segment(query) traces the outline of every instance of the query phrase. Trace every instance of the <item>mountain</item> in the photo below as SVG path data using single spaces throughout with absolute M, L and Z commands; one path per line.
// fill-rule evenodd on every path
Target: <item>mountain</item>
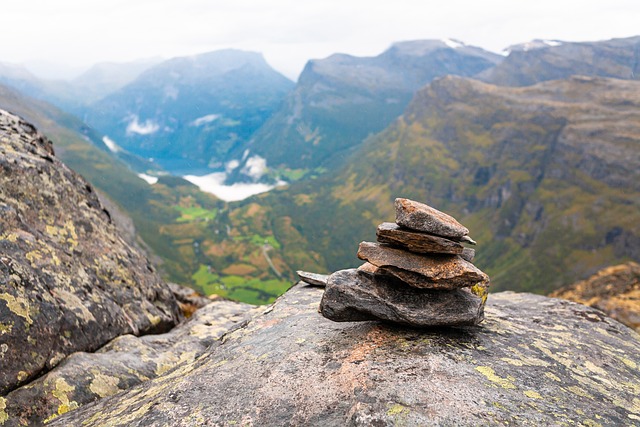
M 63 91 L 71 91 L 70 87 L 62 81 L 56 82 L 47 82 L 38 78 L 34 75 L 25 67 L 21 65 L 8 63 L 0 63 L 0 84 L 10 87 L 26 95 L 40 99 L 57 99 L 57 96 L 50 93 L 55 91 L 55 87 L 59 85 L 64 87 Z
M 304 180 L 235 205 L 225 217 L 230 233 L 273 235 L 285 264 L 310 271 L 330 271 L 357 265 L 356 250 L 359 241 L 373 239 L 372 226 L 393 219 L 392 203 L 395 197 L 408 197 L 452 213 L 468 226 L 478 243 L 476 265 L 492 277 L 492 290 L 512 289 L 547 292 L 585 277 L 606 266 L 627 260 L 640 260 L 640 108 L 640 82 L 601 78 L 575 77 L 522 88 L 500 87 L 469 79 L 450 76 L 436 80 L 418 93 L 400 119 L 347 156 L 341 169 L 313 180 Z M 215 258 L 222 260 L 232 252 L 220 245 Z M 249 251 L 236 241 L 232 253 Z M 225 241 L 222 233 L 211 239 Z
M 145 70 L 161 61 L 157 59 L 148 59 L 125 63 L 103 63 L 97 64 L 71 81 L 65 80 L 49 80 L 40 78 L 31 73 L 25 66 L 5 63 L 0 63 L 0 83 L 10 87 L 25 95 L 48 102 L 70 113 L 82 116 L 87 104 L 92 103 L 132 81 Z
M 640 79 L 640 36 L 635 37 L 593 42 L 565 42 L 538 40 L 509 48 L 510 53 L 503 61 L 494 68 L 486 71 L 478 76 L 483 80 L 497 85 L 518 86 L 525 86 L 544 81 L 567 78 L 572 75 L 596 76 L 635 80 Z
M 90 106 L 84 118 L 87 122 L 107 135 L 119 145 L 135 154 L 145 157 L 152 157 L 169 171 L 221 168 L 226 155 L 233 148 L 241 147 L 278 107 L 293 83 L 271 68 L 260 54 L 235 50 L 223 50 L 194 56 L 175 58 L 161 63 L 146 71 L 134 81 L 112 94 Z
M 427 40 L 397 43 L 377 57 L 356 57 L 337 53 L 323 60 L 313 60 L 307 63 L 294 90 L 283 105 L 252 138 L 249 147 L 251 151 L 267 159 L 267 164 L 273 168 L 283 168 L 308 170 L 321 166 L 330 159 L 335 159 L 357 146 L 368 136 L 382 130 L 401 114 L 417 90 L 435 78 L 449 74 L 472 76 L 498 63 L 501 57 L 477 48 L 452 41 Z M 240 159 L 243 151 L 236 150 L 236 158 Z
M 133 81 L 141 74 L 148 69 L 163 61 L 159 58 L 151 58 L 123 63 L 105 62 L 96 64 L 70 82 L 78 94 L 82 94 L 81 100 L 84 105 L 93 103 L 128 84 Z
M 628 326 L 640 333 L 640 265 L 634 262 L 629 262 L 624 264 L 608 267 L 601 270 L 587 279 L 559 289 L 549 295 L 553 297 L 566 299 L 593 307 L 603 311 L 609 316 Z

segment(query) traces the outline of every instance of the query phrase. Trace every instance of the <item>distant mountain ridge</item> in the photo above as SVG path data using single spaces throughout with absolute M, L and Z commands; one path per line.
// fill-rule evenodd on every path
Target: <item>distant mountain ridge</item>
M 15 89 L 28 96 L 49 102 L 70 113 L 82 116 L 87 105 L 99 99 L 118 89 L 134 79 L 146 69 L 159 62 L 158 58 L 134 61 L 129 63 L 102 63 L 96 64 L 73 80 L 48 80 L 39 78 L 32 73 L 24 66 L 5 63 L 0 63 L 0 82 Z
M 562 79 L 567 78 L 572 75 L 598 76 L 632 80 L 640 79 L 640 36 L 624 38 L 593 42 L 570 42 L 535 40 L 529 43 L 515 46 L 510 49 L 510 54 L 498 65 L 494 69 L 487 70 L 478 76 L 481 80 L 498 85 L 515 86 L 525 86 L 544 81 Z
M 458 42 L 434 40 L 423 40 L 396 43 L 380 55 L 373 57 L 358 57 L 342 54 L 335 54 L 325 59 L 308 61 L 295 88 L 283 105 L 252 138 L 249 145 L 251 150 L 266 158 L 270 166 L 294 169 L 312 169 L 358 145 L 369 135 L 380 131 L 400 115 L 417 90 L 435 78 L 449 74 L 472 76 L 498 63 L 502 57 L 475 47 L 466 46 Z
M 236 146 L 241 146 L 268 118 L 279 105 L 293 83 L 271 68 L 260 54 L 235 50 L 223 50 L 187 57 L 174 58 L 152 67 L 126 86 L 90 106 L 85 116 L 86 121 L 107 135 L 122 147 L 144 157 L 152 157 L 168 170 L 185 169 L 221 168 L 228 152 Z

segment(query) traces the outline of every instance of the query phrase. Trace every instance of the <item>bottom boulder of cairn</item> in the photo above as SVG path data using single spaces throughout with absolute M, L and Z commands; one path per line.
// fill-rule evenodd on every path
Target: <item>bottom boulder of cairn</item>
M 383 320 L 416 327 L 437 326 L 459 326 L 476 325 L 482 321 L 484 316 L 484 299 L 466 288 L 451 290 L 437 290 L 413 288 L 395 277 L 369 273 L 355 269 L 336 271 L 329 276 L 324 295 L 321 301 L 320 311 L 323 316 L 334 321 L 354 321 Z
M 382 224 L 378 229 L 378 243 L 364 242 L 360 244 L 359 257 L 367 262 L 358 268 L 338 271 L 325 278 L 326 288 L 320 306 L 320 313 L 325 317 L 336 322 L 380 320 L 417 327 L 442 326 L 467 326 L 480 324 L 484 317 L 484 307 L 488 293 L 489 277 L 471 263 L 473 251 L 464 251 L 461 242 L 476 244 L 468 235 L 469 231 L 452 217 L 429 206 L 406 199 L 396 199 L 396 225 Z M 300 276 L 303 281 L 310 273 L 300 272 Z M 389 228 L 394 233 L 391 240 L 386 232 Z

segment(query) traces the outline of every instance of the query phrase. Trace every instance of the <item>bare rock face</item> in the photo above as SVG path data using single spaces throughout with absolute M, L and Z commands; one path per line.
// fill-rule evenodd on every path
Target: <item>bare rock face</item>
M 204 353 L 206 349 L 237 323 L 243 321 L 254 306 L 223 300 L 213 301 L 195 312 L 191 318 L 165 334 L 142 336 L 125 335 L 115 339 L 94 353 L 78 352 L 71 355 L 50 372 L 26 385 L 15 390 L 5 396 L 4 401 L 7 418 L 2 426 L 39 425 L 69 411 L 94 401 L 114 394 L 166 373 L 179 366 L 193 361 Z
M 422 203 L 403 198 L 398 198 L 395 200 L 396 218 L 396 223 L 401 226 L 418 231 L 458 240 L 469 234 L 469 230 L 458 222 L 457 220 L 449 215 Z
M 267 426 L 303 425 L 314 426 L 479 426 L 636 425 L 640 420 L 638 393 L 640 386 L 640 337 L 633 331 L 592 308 L 562 300 L 529 294 L 501 293 L 491 295 L 487 303 L 484 322 L 478 327 L 415 329 L 378 322 L 336 323 L 322 317 L 315 311 L 324 290 L 308 286 L 294 286 L 269 309 L 215 343 L 201 357 L 165 375 L 59 417 L 49 426 L 219 426 L 242 425 Z
M 439 253 L 462 254 L 465 248 L 458 242 L 437 236 L 404 229 L 394 223 L 385 222 L 379 225 L 376 233 L 378 242 L 393 245 L 415 253 Z
M 484 302 L 482 296 L 475 295 L 468 288 L 446 291 L 438 291 L 415 288 L 393 277 L 381 274 L 367 274 L 362 270 L 351 269 L 335 272 L 330 276 L 320 304 L 320 312 L 324 317 L 337 322 L 343 322 L 369 320 L 384 320 L 415 327 L 438 326 L 453 326 L 476 325 L 483 320 L 483 310 Z
M 8 113 L 0 110 L 0 366 L 0 396 L 55 367 L 67 355 L 77 351 L 93 351 L 119 335 L 165 332 L 179 321 L 180 313 L 174 297 L 144 256 L 125 242 L 118 234 L 107 211 L 103 209 L 93 188 L 83 179 L 55 158 L 51 142 L 37 132 L 31 125 Z
M 477 283 L 489 281 L 488 276 L 469 262 L 456 255 L 433 255 L 426 256 L 405 251 L 376 243 L 362 242 L 359 247 L 358 254 L 359 259 L 365 260 L 404 281 L 412 286 L 419 288 L 442 289 L 452 289 L 472 286 Z

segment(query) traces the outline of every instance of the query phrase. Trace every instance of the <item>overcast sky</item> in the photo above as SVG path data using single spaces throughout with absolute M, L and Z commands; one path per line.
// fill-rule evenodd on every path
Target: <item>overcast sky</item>
M 395 41 L 438 38 L 452 38 L 497 52 L 510 45 L 537 38 L 576 41 L 598 40 L 640 35 L 640 0 L 445 0 L 89 0 L 3 0 L 0 6 L 0 62 L 19 63 L 38 60 L 58 63 L 70 67 L 84 67 L 104 60 L 121 62 L 156 56 L 167 58 L 205 52 L 229 47 L 262 52 L 271 65 L 294 80 L 308 59 L 325 57 L 336 51 L 360 56 L 379 54 Z

